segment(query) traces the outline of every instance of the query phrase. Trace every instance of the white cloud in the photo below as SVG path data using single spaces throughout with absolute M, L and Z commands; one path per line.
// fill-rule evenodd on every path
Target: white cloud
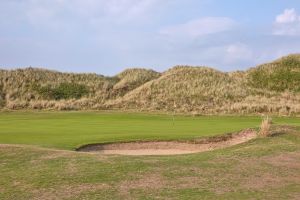
M 284 12 L 276 17 L 276 23 L 292 23 L 299 20 L 300 19 L 298 15 L 297 14 L 295 9 L 285 9 Z
M 224 17 L 204 17 L 206 18 L 202 18 L 189 21 L 183 24 L 182 24 L 166 27 L 160 30 L 161 34 L 169 36 L 182 37 L 196 38 L 200 36 L 221 32 L 229 30 L 233 27 L 235 23 L 232 19 Z
M 295 9 L 285 9 L 283 13 L 277 16 L 275 20 L 273 34 L 276 35 L 282 35 L 291 36 L 300 35 L 300 15 L 298 15 Z

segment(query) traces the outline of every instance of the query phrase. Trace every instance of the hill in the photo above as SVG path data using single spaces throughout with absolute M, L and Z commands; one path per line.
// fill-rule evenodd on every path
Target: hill
M 282 92 L 287 90 L 289 91 L 300 92 L 300 55 L 294 54 L 296 55 L 290 55 L 282 58 L 271 63 L 264 64 L 250 70 L 249 69 L 248 75 L 251 83 L 253 87 L 264 89 L 268 89 L 273 91 Z
M 142 69 L 136 68 L 132 68 L 134 69 L 127 69 L 116 76 L 119 80 L 114 86 L 113 89 L 120 93 L 122 95 L 146 83 L 147 82 L 157 78 L 160 76 L 160 73 L 156 72 L 152 70 Z
M 245 71 L 232 72 L 228 73 L 205 67 L 176 66 L 162 73 L 151 70 L 134 68 L 128 69 L 113 77 L 107 77 L 95 74 L 87 74 L 65 73 L 41 69 L 32 68 L 12 70 L 0 70 L 0 106 L 4 109 L 44 109 L 67 110 L 102 109 L 114 109 L 133 110 L 174 112 L 200 114 L 247 113 L 255 114 L 259 113 L 288 114 L 300 114 L 300 54 L 295 54 L 281 58 L 270 63 L 263 64 Z
M 151 110 L 164 110 L 171 111 L 175 109 L 180 112 L 189 112 L 193 111 L 204 112 L 215 110 L 219 107 L 235 101 L 239 101 L 247 95 L 246 91 L 240 86 L 241 82 L 228 74 L 206 67 L 199 67 L 177 66 L 165 72 L 157 79 L 155 79 L 128 93 L 124 96 L 112 102 L 111 101 L 112 107 L 117 106 L 120 108 L 131 108 Z

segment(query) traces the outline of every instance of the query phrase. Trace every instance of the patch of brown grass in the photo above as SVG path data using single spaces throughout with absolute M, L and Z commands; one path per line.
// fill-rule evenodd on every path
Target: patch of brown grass
M 300 169 L 300 152 L 294 152 L 290 153 L 282 154 L 276 156 L 264 158 L 264 161 L 276 167 L 283 167 L 289 169 L 296 169 L 294 170 Z M 300 177 L 299 180 L 300 182 Z
M 150 174 L 145 174 L 141 177 L 139 179 L 131 180 L 125 180 L 118 185 L 118 189 L 121 196 L 125 198 L 128 198 L 130 195 L 130 190 L 134 189 L 151 190 L 159 190 L 168 184 L 167 183 L 165 179 L 164 179 L 160 173 L 154 172 Z
M 72 199 L 79 196 L 81 194 L 89 192 L 94 192 L 106 190 L 110 188 L 110 186 L 106 184 L 99 183 L 97 184 L 90 184 L 70 185 L 66 185 L 55 188 L 39 189 L 34 191 L 34 195 L 33 199 L 40 200 L 40 199 L 47 200 L 66 199 Z

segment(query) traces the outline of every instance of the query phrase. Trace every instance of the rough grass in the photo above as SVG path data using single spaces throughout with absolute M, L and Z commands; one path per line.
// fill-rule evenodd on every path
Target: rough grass
M 234 99 L 239 100 L 247 96 L 247 90 L 241 87 L 239 82 L 228 74 L 206 67 L 199 67 L 177 66 L 165 72 L 159 78 L 149 82 L 138 88 L 130 92 L 123 97 L 111 102 L 112 106 L 119 106 L 119 108 L 131 108 L 151 110 L 168 110 L 170 111 L 175 110 L 181 112 L 193 111 L 204 112 L 211 112 L 230 102 Z
M 270 129 L 271 127 L 272 119 L 267 116 L 268 117 L 263 118 L 261 125 L 260 124 L 259 136 L 266 137 L 271 135 Z
M 124 71 L 117 75 L 117 77 L 121 80 L 113 86 L 115 91 L 120 93 L 125 94 L 130 91 L 146 83 L 147 82 L 157 78 L 160 76 L 160 73 L 156 72 L 152 70 L 148 70 L 144 69 L 132 68 L 134 69 L 128 69 Z
M 96 154 L 79 153 L 67 151 L 60 151 L 24 146 L 0 146 L 0 199 L 6 200 L 19 199 L 113 199 L 216 199 L 286 199 L 296 200 L 300 198 L 300 128 L 273 137 L 259 138 L 244 144 L 225 149 L 197 154 L 176 156 L 141 156 L 137 157 L 123 156 L 107 156 Z
M 173 111 L 182 113 L 205 114 L 226 114 L 230 113 L 249 114 L 270 113 L 280 115 L 300 115 L 300 55 L 291 55 L 281 59 L 244 71 L 227 73 L 206 67 L 177 66 L 162 73 L 144 69 L 129 69 L 113 77 L 106 77 L 94 74 L 83 74 L 65 73 L 31 68 L 14 70 L 0 70 L 0 108 L 16 110 L 21 109 L 33 109 L 70 110 L 111 109 L 159 111 Z M 65 89 L 62 95 L 60 90 L 59 96 L 64 98 L 49 98 L 54 89 L 61 84 L 66 84 L 72 88 L 76 88 L 76 83 L 89 92 L 81 92 L 79 96 L 74 90 L 67 90 L 67 96 Z M 34 88 L 44 88 L 42 93 Z
M 256 88 L 272 90 L 273 91 L 282 92 L 286 90 L 297 92 L 300 92 L 300 55 L 291 55 L 284 57 L 275 61 L 271 63 L 264 64 L 250 70 L 249 71 L 248 77 L 250 81 L 250 84 Z

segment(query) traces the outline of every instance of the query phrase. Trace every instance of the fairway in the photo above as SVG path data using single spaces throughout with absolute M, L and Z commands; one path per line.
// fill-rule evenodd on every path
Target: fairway
M 212 200 L 219 199 L 223 200 L 240 199 L 291 199 L 298 200 L 300 196 L 300 169 L 300 129 L 296 130 L 291 130 L 275 137 L 259 138 L 249 142 L 224 149 L 196 154 L 173 156 L 116 156 L 97 154 L 81 153 L 69 151 L 60 151 L 29 146 L 0 145 L 0 199 L 14 200 L 19 199 L 31 199 L 36 200 L 45 199 L 54 200 L 59 199 L 78 200 L 87 199 L 91 200 L 106 199 L 110 200 L 115 199 L 173 199 L 178 200 L 203 199 Z
M 85 112 L 5 112 L 0 114 L 0 143 L 5 144 L 25 144 L 62 149 L 67 149 L 71 150 L 85 144 L 111 142 L 124 141 L 147 140 L 169 140 L 192 139 L 223 134 L 241 130 L 247 128 L 254 128 L 258 127 L 261 121 L 261 117 L 231 116 L 201 116 L 195 117 L 179 116 L 175 116 L 174 121 L 172 115 L 144 114 L 125 113 Z M 282 123 L 287 124 L 295 125 L 299 124 L 299 119 L 295 118 L 274 118 L 274 122 L 278 124 Z
M 168 198 L 175 199 L 242 199 L 299 199 L 299 122 L 299 118 L 273 117 L 273 125 L 284 124 L 280 135 L 272 137 L 256 138 L 243 143 L 210 151 L 182 155 L 142 154 L 133 156 L 121 155 L 106 155 L 102 153 L 94 153 L 69 151 L 86 144 L 125 141 L 189 140 L 206 138 L 251 128 L 258 128 L 261 123 L 262 118 L 258 116 L 175 116 L 163 114 L 155 114 L 104 112 L 1 112 L 0 117 L 0 199 L 71 199 L 164 199 Z M 292 125 L 298 128 L 283 128 L 287 125 Z

